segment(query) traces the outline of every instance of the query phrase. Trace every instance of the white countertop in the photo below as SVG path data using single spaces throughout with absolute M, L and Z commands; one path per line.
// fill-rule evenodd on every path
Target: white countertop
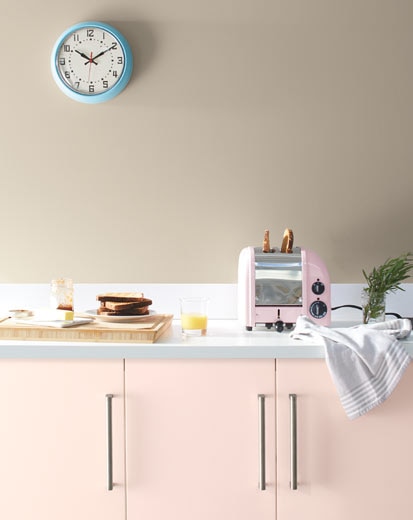
M 0 359 L 122 359 L 126 358 L 179 359 L 261 359 L 292 358 L 313 359 L 324 358 L 324 349 L 321 341 L 311 339 L 301 340 L 291 339 L 289 330 L 279 333 L 273 329 L 268 331 L 265 327 L 248 332 L 235 320 L 209 320 L 208 333 L 205 337 L 182 338 L 179 320 L 174 320 L 169 330 L 154 344 L 142 343 L 138 344 L 126 343 L 32 341 L 0 340 Z M 413 357 L 413 336 L 403 341 L 409 354 Z M 333 326 L 342 327 L 351 326 L 349 322 L 336 322 Z
M 292 340 L 288 330 L 281 333 L 263 328 L 249 332 L 237 321 L 237 286 L 233 284 L 135 284 L 75 284 L 75 305 L 78 312 L 96 307 L 96 294 L 103 292 L 140 290 L 153 299 L 156 312 L 179 316 L 179 296 L 206 296 L 210 298 L 208 333 L 206 337 L 186 339 L 182 338 L 179 320 L 175 320 L 169 330 L 154 344 L 110 343 L 0 340 L 0 358 L 17 359 L 21 358 L 32 359 L 116 359 L 133 358 L 198 359 L 299 358 L 324 358 L 324 350 L 321 340 Z M 0 284 L 0 309 L 23 308 L 31 309 L 47 306 L 50 290 L 49 284 Z M 332 307 L 347 304 L 360 304 L 361 284 L 332 284 Z M 413 284 L 406 284 L 403 291 L 398 291 L 396 295 L 389 294 L 386 308 L 391 312 L 397 312 L 404 316 L 412 316 Z M 333 312 L 334 325 L 340 327 L 354 325 L 361 320 L 361 312 L 353 309 L 340 309 Z M 413 357 L 413 335 L 403 342 L 409 354 Z

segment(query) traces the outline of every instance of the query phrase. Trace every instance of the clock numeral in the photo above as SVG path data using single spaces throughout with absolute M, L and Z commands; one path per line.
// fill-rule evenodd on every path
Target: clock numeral
M 81 89 L 80 88 L 80 82 L 75 82 L 74 84 L 74 88 L 77 90 Z
M 69 44 L 66 44 L 63 46 L 64 52 L 70 52 L 70 46 Z
M 112 49 L 117 50 L 117 42 L 113 42 L 112 47 Z
M 64 74 L 67 79 L 70 79 L 70 72 L 69 71 L 65 71 L 65 73 Z
M 94 29 L 87 29 L 87 37 L 91 37 L 90 38 L 94 37 Z
M 76 33 L 74 33 L 73 35 L 73 39 L 76 43 L 77 42 L 81 39 L 79 39 L 79 35 Z
M 118 76 L 118 74 L 117 70 L 113 70 L 113 76 L 116 77 Z
M 108 82 L 109 81 L 105 80 L 103 82 L 103 88 L 106 88 L 104 89 L 108 88 Z
M 95 85 L 91 84 L 89 86 L 89 91 L 90 93 L 94 93 L 95 89 L 94 90 L 94 86 Z
M 65 64 L 65 58 L 59 58 L 59 65 L 64 66 Z
M 120 65 L 124 64 L 123 63 L 123 57 L 121 56 L 120 55 L 117 59 L 117 63 Z

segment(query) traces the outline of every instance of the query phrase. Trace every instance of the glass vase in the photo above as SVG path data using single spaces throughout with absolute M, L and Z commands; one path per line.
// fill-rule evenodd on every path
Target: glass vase
M 366 288 L 362 290 L 361 301 L 363 320 L 363 324 L 375 322 L 380 322 L 385 321 L 386 293 L 385 294 L 367 290 Z

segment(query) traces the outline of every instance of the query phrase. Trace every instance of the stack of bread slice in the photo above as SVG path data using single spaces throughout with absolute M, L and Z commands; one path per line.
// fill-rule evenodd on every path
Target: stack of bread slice
M 149 307 L 152 303 L 152 300 L 144 297 L 143 293 L 135 292 L 126 293 L 118 292 L 110 292 L 97 295 L 96 299 L 100 302 L 100 306 L 97 310 L 97 315 L 118 316 L 128 316 L 145 315 L 149 314 Z

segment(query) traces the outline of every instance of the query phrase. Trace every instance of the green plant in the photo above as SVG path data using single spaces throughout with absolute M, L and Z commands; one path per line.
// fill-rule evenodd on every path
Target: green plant
M 375 267 L 368 275 L 364 269 L 362 271 L 368 287 L 363 289 L 365 300 L 363 307 L 363 323 L 367 323 L 371 319 L 375 319 L 384 313 L 384 303 L 386 294 L 400 290 L 404 290 L 401 286 L 402 282 L 408 279 L 413 268 L 413 255 L 410 253 L 405 253 L 398 257 L 389 259 L 379 267 Z

